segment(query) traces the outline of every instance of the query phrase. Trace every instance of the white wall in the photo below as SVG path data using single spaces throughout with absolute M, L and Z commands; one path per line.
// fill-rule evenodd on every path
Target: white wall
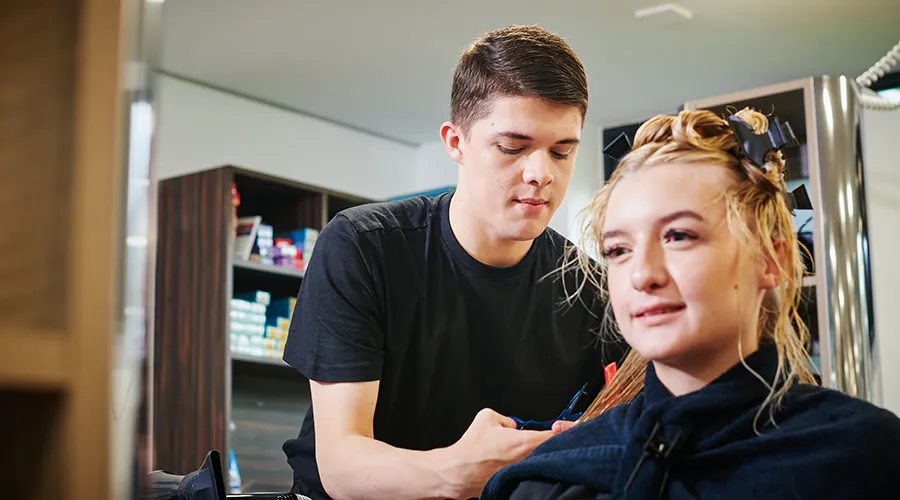
M 575 170 L 568 189 L 565 202 L 551 222 L 552 227 L 567 237 L 576 244 L 580 244 L 580 213 L 592 200 L 602 185 L 603 166 L 600 151 L 602 147 L 602 129 L 588 124 L 583 131 L 578 151 Z
M 161 74 L 157 82 L 159 111 L 155 144 L 155 164 L 160 179 L 229 164 L 350 194 L 379 199 L 414 191 L 418 188 L 417 148 L 350 129 L 332 123 L 220 92 Z
M 868 210 L 869 239 L 876 338 L 873 355 L 876 366 L 876 387 L 880 384 L 880 404 L 900 416 L 900 287 L 900 262 L 898 252 L 900 245 L 900 165 L 897 139 L 900 135 L 900 111 L 887 112 L 865 110 L 863 114 L 863 144 L 865 184 Z
M 455 186 L 457 182 L 457 165 L 449 156 L 442 142 L 438 140 L 433 142 L 425 143 L 419 146 L 416 155 L 416 192 L 424 191 L 440 187 Z M 437 136 L 437 126 L 434 132 Z
M 439 140 L 416 147 L 377 137 L 308 116 L 270 106 L 164 75 L 158 75 L 158 110 L 155 143 L 155 166 L 158 178 L 162 179 L 229 164 L 325 188 L 377 199 L 423 191 L 456 184 L 457 168 Z M 575 172 L 565 200 L 551 222 L 551 227 L 577 242 L 574 217 L 589 201 L 600 185 L 600 129 L 587 125 L 583 133 Z

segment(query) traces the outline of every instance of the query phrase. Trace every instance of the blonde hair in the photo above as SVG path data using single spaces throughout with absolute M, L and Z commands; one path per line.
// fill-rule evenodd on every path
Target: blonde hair
M 769 152 L 764 165 L 758 167 L 742 156 L 733 131 L 726 120 L 706 110 L 685 110 L 674 116 L 657 116 L 644 123 L 635 134 L 633 150 L 622 158 L 608 181 L 582 213 L 583 220 L 581 250 L 575 251 L 565 267 L 579 267 L 583 272 L 582 287 L 592 285 L 608 299 L 604 258 L 592 261 L 590 254 L 601 256 L 603 244 L 601 236 L 611 192 L 623 177 L 648 166 L 664 166 L 668 163 L 700 163 L 721 165 L 733 174 L 736 182 L 723 194 L 729 228 L 742 245 L 776 262 L 780 285 L 765 294 L 759 316 L 758 339 L 773 341 L 779 354 L 776 381 L 762 381 L 770 386 L 770 394 L 766 402 L 779 401 L 794 382 L 815 383 L 805 346 L 810 335 L 798 312 L 804 266 L 797 239 L 792 227 L 792 217 L 785 200 L 784 161 L 781 152 Z M 642 390 L 647 361 L 632 349 L 609 384 L 603 389 L 586 411 L 581 420 L 588 420 L 617 405 L 631 400 Z M 746 108 L 733 115 L 749 124 L 757 135 L 768 132 L 768 118 L 759 112 Z M 606 331 L 617 336 L 608 300 L 606 300 Z M 776 250 L 774 241 L 783 241 L 782 256 Z

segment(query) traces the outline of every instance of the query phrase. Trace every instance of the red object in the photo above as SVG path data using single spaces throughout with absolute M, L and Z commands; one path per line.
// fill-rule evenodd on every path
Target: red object
M 237 207 L 241 206 L 240 205 L 240 196 L 237 189 L 236 183 L 233 182 L 231 192 L 232 196 L 233 224 L 233 237 L 237 237 L 238 214 Z
M 616 363 L 612 362 L 612 363 L 608 364 L 604 369 L 605 380 L 606 384 L 609 384 L 616 372 L 617 368 Z

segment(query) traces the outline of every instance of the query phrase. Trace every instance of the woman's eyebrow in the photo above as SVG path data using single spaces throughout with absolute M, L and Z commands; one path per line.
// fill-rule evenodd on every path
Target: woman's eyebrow
M 689 218 L 694 219 L 700 222 L 705 222 L 705 219 L 701 215 L 696 212 L 692 210 L 680 210 L 668 214 L 659 218 L 658 221 L 659 223 L 664 224 L 669 223 L 682 218 Z

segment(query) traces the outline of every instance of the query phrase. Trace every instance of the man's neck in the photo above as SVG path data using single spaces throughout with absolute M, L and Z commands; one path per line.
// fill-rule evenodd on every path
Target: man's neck
M 496 267 L 508 267 L 516 264 L 522 260 L 533 244 L 533 240 L 519 241 L 495 237 L 489 227 L 483 223 L 472 208 L 472 204 L 457 192 L 451 199 L 449 210 L 449 222 L 454 235 L 462 248 L 476 260 L 484 264 Z

